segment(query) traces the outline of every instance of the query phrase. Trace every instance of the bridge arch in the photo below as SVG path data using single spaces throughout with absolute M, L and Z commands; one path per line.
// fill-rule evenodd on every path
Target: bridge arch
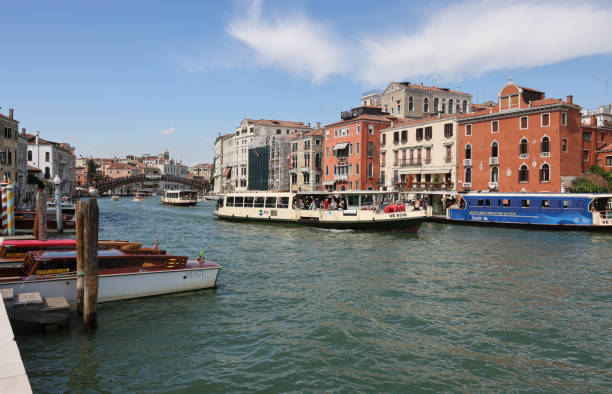
M 110 178 L 96 182 L 95 186 L 99 193 L 102 194 L 115 188 L 130 184 L 137 183 L 155 181 L 160 181 L 178 183 L 186 185 L 200 192 L 206 192 L 210 190 L 210 183 L 205 180 L 184 177 L 170 174 L 158 175 L 150 175 L 140 174 L 126 177 Z

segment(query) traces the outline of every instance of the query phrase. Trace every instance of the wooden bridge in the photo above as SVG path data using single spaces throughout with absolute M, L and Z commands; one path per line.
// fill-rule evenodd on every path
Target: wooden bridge
M 186 185 L 197 191 L 206 192 L 210 191 L 210 183 L 206 180 L 190 178 L 170 174 L 158 175 L 149 175 L 142 174 L 133 176 L 114 178 L 109 178 L 96 182 L 95 186 L 99 193 L 101 194 L 121 186 L 136 183 L 156 181 L 160 181 L 178 183 Z

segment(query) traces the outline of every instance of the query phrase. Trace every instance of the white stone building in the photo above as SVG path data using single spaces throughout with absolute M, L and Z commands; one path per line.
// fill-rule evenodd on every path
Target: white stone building
M 41 170 L 43 175 L 43 179 L 53 182 L 55 175 L 58 175 L 61 180 L 61 190 L 63 195 L 69 195 L 75 185 L 75 164 L 76 158 L 74 154 L 74 148 L 66 143 L 58 143 L 42 139 L 38 135 L 25 135 L 28 141 L 27 154 L 27 164 Z
M 605 127 L 612 127 L 612 104 L 605 104 L 594 110 L 581 110 L 582 118 L 582 123 L 587 124 L 592 126 Z M 592 124 L 594 119 L 597 124 Z
M 383 112 L 386 112 L 393 116 L 407 118 L 419 118 L 440 113 L 445 114 L 466 113 L 471 112 L 471 95 L 463 92 L 453 91 L 447 88 L 442 88 L 434 86 L 426 86 L 422 84 L 413 84 L 409 82 L 391 82 L 381 95 L 380 104 Z

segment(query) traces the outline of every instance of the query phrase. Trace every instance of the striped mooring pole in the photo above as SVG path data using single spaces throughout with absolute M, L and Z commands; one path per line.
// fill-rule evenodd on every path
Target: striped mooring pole
M 1 200 L 2 204 L 1 209 L 2 231 L 2 236 L 8 235 L 8 210 L 7 189 L 8 183 L 6 180 L 0 183 L 1 193 Z
M 9 183 L 9 185 L 5 187 L 7 196 L 7 231 L 9 237 L 15 235 L 15 185 Z

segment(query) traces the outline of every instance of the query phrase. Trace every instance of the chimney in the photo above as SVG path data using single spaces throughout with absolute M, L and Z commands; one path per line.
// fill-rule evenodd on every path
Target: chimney
M 533 107 L 532 106 L 532 100 L 529 100 L 528 107 L 529 108 Z
M 317 129 L 321 128 L 321 122 L 316 122 L 316 127 Z
M 573 104 L 573 95 L 568 95 L 566 99 L 567 103 L 572 104 Z
M 25 137 L 26 132 L 26 128 L 22 128 L 22 135 L 24 135 Z
M 309 128 L 311 128 L 311 124 L 309 121 L 307 124 L 308 129 Z
M 590 125 L 593 126 L 597 126 L 597 120 L 596 115 L 591 115 L 590 120 Z
M 9 108 L 9 120 L 13 120 L 14 112 L 13 108 Z

